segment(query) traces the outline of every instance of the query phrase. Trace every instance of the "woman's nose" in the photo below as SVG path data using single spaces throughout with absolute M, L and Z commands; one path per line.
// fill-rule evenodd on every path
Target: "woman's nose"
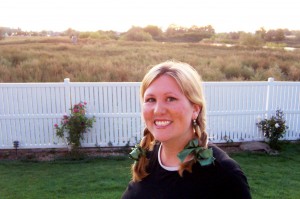
M 154 108 L 154 113 L 157 114 L 164 114 L 166 111 L 166 107 L 164 103 L 162 102 L 157 101 Z

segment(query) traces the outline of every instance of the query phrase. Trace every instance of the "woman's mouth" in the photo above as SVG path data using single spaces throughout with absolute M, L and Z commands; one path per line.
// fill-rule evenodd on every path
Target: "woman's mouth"
M 164 120 L 159 120 L 161 121 L 156 120 L 155 122 L 154 120 L 154 124 L 159 127 L 163 127 L 168 126 L 171 122 L 172 121 Z

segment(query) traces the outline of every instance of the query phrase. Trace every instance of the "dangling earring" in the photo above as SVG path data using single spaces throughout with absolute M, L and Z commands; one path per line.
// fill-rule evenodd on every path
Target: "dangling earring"
M 193 125 L 192 123 L 193 126 L 193 130 L 195 134 L 196 132 L 197 124 L 195 119 L 193 119 Z
M 193 121 L 193 126 L 195 127 L 197 125 L 196 120 L 195 118 Z
M 192 126 L 193 125 L 194 134 L 198 134 L 197 135 L 200 139 L 201 135 L 201 130 L 199 124 L 198 124 L 196 119 L 194 119 L 193 122 Z

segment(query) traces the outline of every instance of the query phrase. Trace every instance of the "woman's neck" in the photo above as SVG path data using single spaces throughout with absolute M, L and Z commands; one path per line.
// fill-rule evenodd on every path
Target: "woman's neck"
M 186 145 L 193 137 L 192 136 L 185 139 L 181 139 L 181 141 L 172 142 L 170 141 L 161 143 L 161 152 L 160 157 L 163 165 L 168 166 L 179 166 L 180 164 L 180 160 L 177 156 L 177 154 L 183 150 Z
M 167 147 L 163 144 L 161 146 L 161 154 L 159 154 L 160 156 L 161 161 L 164 166 L 172 167 L 180 165 L 180 161 L 177 155 L 180 151 L 177 149 L 173 150 Z

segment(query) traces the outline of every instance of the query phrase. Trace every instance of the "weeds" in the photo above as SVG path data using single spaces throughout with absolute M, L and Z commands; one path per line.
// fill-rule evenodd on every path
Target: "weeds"
M 282 50 L 240 47 L 227 47 L 209 46 L 204 44 L 194 43 L 172 43 L 150 42 L 138 42 L 118 41 L 110 40 L 106 41 L 86 39 L 79 39 L 77 45 L 73 45 L 68 38 L 55 38 L 43 39 L 35 38 L 20 39 L 13 41 L 8 41 L 4 40 L 0 42 L 0 82 L 54 82 L 61 81 L 66 77 L 70 78 L 73 82 L 79 81 L 86 82 L 115 82 L 124 81 L 133 82 L 140 81 L 150 66 L 171 59 L 187 62 L 195 67 L 201 74 L 204 81 L 209 81 L 262 80 L 266 81 L 268 77 L 273 77 L 277 80 L 290 81 L 300 81 L 300 56 L 299 51 L 289 52 Z

